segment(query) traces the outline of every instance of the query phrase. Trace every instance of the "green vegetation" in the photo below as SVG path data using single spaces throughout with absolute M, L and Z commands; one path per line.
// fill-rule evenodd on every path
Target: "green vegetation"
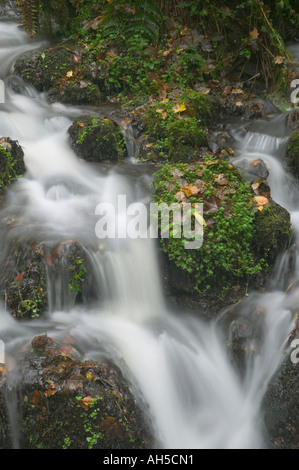
M 22 175 L 17 174 L 16 167 L 17 162 L 13 157 L 10 150 L 5 149 L 0 143 L 0 187 L 3 191 L 14 181 Z
M 86 270 L 83 264 L 83 259 L 80 259 L 76 260 L 75 265 L 71 265 L 69 269 L 71 275 L 71 279 L 69 283 L 69 289 L 74 292 L 81 292 L 82 284 L 84 281 Z
M 284 40 L 288 40 L 295 36 L 299 15 L 298 3 L 294 0 L 275 0 L 265 3 L 258 0 L 226 0 L 222 2 L 197 0 L 171 0 L 167 2 L 163 0 L 86 0 L 17 0 L 21 11 L 24 25 L 30 35 L 34 35 L 38 30 L 52 24 L 51 17 L 59 24 L 61 36 L 81 44 L 83 62 L 95 61 L 97 66 L 98 79 L 102 89 L 110 95 L 124 94 L 142 97 L 159 94 L 163 88 L 167 89 L 192 87 L 198 83 L 217 78 L 222 70 L 229 67 L 237 68 L 241 78 L 248 64 L 255 64 L 257 72 L 261 73 L 267 89 L 285 90 L 289 78 L 291 59 L 285 48 Z
M 204 238 L 202 248 L 194 250 L 185 250 L 185 244 L 186 238 L 183 232 L 182 238 L 175 238 L 175 233 L 170 232 L 170 238 L 161 238 L 162 245 L 170 260 L 187 273 L 192 276 L 194 288 L 200 291 L 205 291 L 209 289 L 216 283 L 224 288 L 230 285 L 237 279 L 248 279 L 266 267 L 263 259 L 255 260 L 252 249 L 252 242 L 255 230 L 255 215 L 252 202 L 253 194 L 246 181 L 241 178 L 238 172 L 227 160 L 215 159 L 210 156 L 206 156 L 203 161 L 191 164 L 164 165 L 155 175 L 154 179 L 155 197 L 155 202 L 160 203 L 165 202 L 169 204 L 173 202 L 190 203 L 203 203 L 204 231 Z M 196 214 L 191 212 L 195 219 Z

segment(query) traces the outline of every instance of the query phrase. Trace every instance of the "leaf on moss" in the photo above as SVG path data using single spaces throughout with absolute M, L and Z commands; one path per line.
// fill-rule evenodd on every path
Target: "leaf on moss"
M 183 112 L 187 110 L 187 107 L 185 103 L 178 103 L 172 108 L 175 113 L 179 113 Z

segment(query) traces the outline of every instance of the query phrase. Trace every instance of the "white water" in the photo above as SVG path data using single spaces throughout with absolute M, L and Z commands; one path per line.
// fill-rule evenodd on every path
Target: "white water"
M 292 318 L 298 298 L 298 291 L 287 296 L 279 289 L 268 294 L 251 295 L 239 312 L 240 317 L 248 318 L 258 305 L 264 308 L 264 320 L 258 332 L 261 339 L 260 352 L 249 356 L 245 376 L 240 377 L 231 361 L 226 344 L 229 339 L 229 332 L 222 328 L 221 320 L 207 323 L 181 312 L 177 314 L 168 311 L 163 296 L 155 241 L 148 239 L 99 241 L 95 235 L 95 207 L 100 202 L 115 201 L 118 194 L 126 194 L 129 202 L 150 200 L 149 178 L 129 178 L 116 169 L 94 167 L 81 161 L 74 155 L 68 143 L 67 129 L 80 110 L 59 104 L 48 105 L 45 97 L 29 87 L 24 87 L 24 95 L 17 94 L 7 87 L 6 104 L 0 107 L 0 135 L 18 139 L 24 150 L 28 172 L 10 192 L 2 217 L 13 214 L 22 224 L 5 234 L 2 244 L 12 238 L 64 241 L 74 238 L 84 245 L 92 258 L 100 289 L 104 291 L 105 302 L 91 308 L 77 308 L 49 312 L 46 317 L 25 325 L 17 322 L 1 308 L 0 336 L 5 342 L 8 368 L 13 370 L 16 353 L 37 334 L 46 332 L 54 338 L 67 331 L 71 334 L 77 347 L 85 352 L 86 357 L 101 360 L 105 355 L 112 356 L 118 365 L 126 364 L 124 371 L 137 386 L 148 404 L 157 437 L 157 446 L 168 449 L 227 448 L 259 448 L 264 446 L 260 407 L 268 382 L 279 366 L 286 339 L 292 327 Z M 266 132 L 262 134 L 249 134 L 238 142 L 240 155 L 254 159 L 260 156 L 270 168 L 270 180 L 274 199 L 292 211 L 294 221 L 299 219 L 295 209 L 299 194 L 292 181 L 285 171 L 282 159 L 285 142 L 284 137 L 270 137 Z M 34 46 L 14 24 L 0 22 L 0 60 L 2 72 L 9 73 L 14 59 L 20 53 Z M 14 445 L 18 448 L 18 436 L 16 431 Z

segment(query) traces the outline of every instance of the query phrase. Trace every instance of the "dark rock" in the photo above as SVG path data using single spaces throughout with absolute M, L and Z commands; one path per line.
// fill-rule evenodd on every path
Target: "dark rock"
M 145 406 L 138 392 L 131 386 L 118 368 L 107 362 L 81 361 L 71 336 L 67 336 L 56 341 L 45 335 L 34 338 L 27 351 L 22 353 L 18 363 L 18 378 L 16 398 L 20 426 L 19 435 L 19 446 L 23 449 L 60 449 L 64 448 L 77 449 L 140 449 L 149 448 L 153 443 L 153 437 L 145 412 Z M 7 429 L 6 416 L 3 410 L 3 397 L 7 392 L 5 383 L 0 387 L 2 398 L 0 405 L 0 430 Z M 9 444 L 6 433 L 2 430 L 0 436 L 0 448 L 7 448 Z
M 26 170 L 24 162 L 24 153 L 21 147 L 18 142 L 6 137 L 2 137 L 0 140 L 0 192 L 5 190 L 8 186 L 20 176 L 24 174 Z
M 269 175 L 269 171 L 266 166 L 263 160 L 259 159 L 252 161 L 245 158 L 234 163 L 236 167 L 237 167 L 244 178 L 251 182 L 253 182 L 259 179 L 266 180 Z
M 19 20 L 21 16 L 20 13 L 19 9 L 18 9 L 16 0 L 0 0 L 0 17 L 2 17 L 12 19 L 17 19 Z
M 289 353 L 286 353 L 283 364 L 279 372 L 269 385 L 263 403 L 264 426 L 269 447 L 279 449 L 299 449 L 299 404 L 298 400 L 299 378 L 299 371 L 298 364 L 292 363 Z
M 19 242 L 13 239 L 1 254 L 1 267 L 0 271 L 2 280 L 0 288 L 0 297 L 5 307 L 12 316 L 20 320 L 26 320 L 38 317 L 49 310 L 67 309 L 83 302 L 87 304 L 91 303 L 100 296 L 94 277 L 91 262 L 80 244 L 73 241 L 62 242 L 55 245 L 49 243 L 25 242 Z M 18 222 L 7 220 L 8 226 Z
M 121 128 L 113 121 L 95 116 L 83 115 L 76 119 L 68 131 L 69 133 L 72 147 L 79 157 L 91 162 L 98 162 L 107 160 L 114 161 L 122 160 L 126 153 L 126 146 L 124 137 Z
M 75 59 L 76 55 L 70 48 L 58 46 L 53 48 L 33 51 L 27 53 L 19 57 L 15 63 L 15 73 L 21 76 L 27 82 L 29 82 L 36 87 L 39 91 L 48 92 L 48 98 L 51 103 L 59 101 L 68 104 L 78 105 L 82 104 L 89 105 L 95 105 L 105 101 L 105 97 L 100 91 L 97 84 L 92 81 L 92 72 L 89 67 L 78 67 Z
M 255 234 L 253 244 L 253 250 L 258 258 L 264 258 L 271 269 L 273 267 L 278 256 L 284 252 L 290 245 L 293 235 L 289 212 L 278 204 L 273 201 L 271 201 L 270 205 L 257 212 L 255 218 Z
M 295 178 L 299 179 L 299 130 L 292 134 L 292 135 L 289 140 L 286 153 L 286 160 L 287 166 L 290 171 Z

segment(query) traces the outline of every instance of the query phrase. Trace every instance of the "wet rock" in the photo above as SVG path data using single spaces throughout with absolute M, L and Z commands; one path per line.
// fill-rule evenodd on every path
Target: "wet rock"
M 21 76 L 27 82 L 29 82 L 40 91 L 48 92 L 48 98 L 51 103 L 59 101 L 68 104 L 78 105 L 77 104 L 95 105 L 106 100 L 97 85 L 92 80 L 92 73 L 89 67 L 82 67 L 77 64 L 78 58 L 75 51 L 74 52 L 69 48 L 61 46 L 52 48 L 32 51 L 21 56 L 15 61 L 15 73 Z
M 48 93 L 48 99 L 50 103 L 61 102 L 65 104 L 80 105 L 94 105 L 99 104 L 105 100 L 104 96 L 100 92 L 98 86 L 90 82 L 86 82 L 86 86 L 79 83 L 81 82 L 73 81 L 69 81 L 64 84 L 64 86 L 57 88 L 51 88 Z
M 2 137 L 0 140 L 0 193 L 4 191 L 11 183 L 24 174 L 26 170 L 24 162 L 24 153 L 21 147 L 18 142 L 6 137 Z
M 269 171 L 266 165 L 262 159 L 257 159 L 253 161 L 245 158 L 234 163 L 237 168 L 238 168 L 240 172 L 248 181 L 253 182 L 259 179 L 266 180 L 269 175 Z
M 0 0 L 0 17 L 2 17 L 12 19 L 17 19 L 19 20 L 21 16 L 20 13 L 19 9 L 18 9 L 16 0 Z
M 47 91 L 60 79 L 66 76 L 67 72 L 71 70 L 75 64 L 72 52 L 64 47 L 58 47 L 56 48 L 31 51 L 22 55 L 16 60 L 14 68 L 16 73 L 20 75 L 25 81 L 29 82 L 33 85 L 40 91 Z
M 113 121 L 95 116 L 84 115 L 77 118 L 68 130 L 72 147 L 79 157 L 91 162 L 98 162 L 107 160 L 114 161 L 120 161 L 126 154 L 126 146 L 124 137 L 121 128 Z
M 289 212 L 284 208 L 273 201 L 270 201 L 270 205 L 268 207 L 264 207 L 262 211 L 258 211 L 255 216 L 255 234 L 253 244 L 253 248 L 256 254 L 260 258 L 264 258 L 271 269 L 273 267 L 278 256 L 284 252 L 290 245 L 293 235 Z
M 264 426 L 269 447 L 279 449 L 299 449 L 299 405 L 298 400 L 299 378 L 299 371 L 298 364 L 294 364 L 291 359 L 290 354 L 286 353 L 282 366 L 279 372 L 271 382 L 268 387 L 263 403 Z
M 70 335 L 55 341 L 46 334 L 35 338 L 18 360 L 17 406 L 20 426 L 19 434 L 20 448 L 25 449 L 140 449 L 149 448 L 153 441 L 149 423 L 145 413 L 145 406 L 139 394 L 130 384 L 118 368 L 107 362 L 81 361 L 73 340 Z M 0 432 L 0 447 L 7 447 L 7 436 Z M 6 421 L 1 409 L 0 400 L 0 413 L 1 429 L 5 429 Z M 4 383 L 1 388 L 2 395 L 6 392 Z
M 292 174 L 295 178 L 299 179 L 299 130 L 292 134 L 292 135 L 289 140 L 286 153 L 286 161 L 288 168 Z
M 14 317 L 20 320 L 27 320 L 39 317 L 49 310 L 54 310 L 62 308 L 67 309 L 83 302 L 89 304 L 99 297 L 100 293 L 97 289 L 89 259 L 80 244 L 73 241 L 62 242 L 54 245 L 49 243 L 25 242 L 12 241 L 1 254 L 1 278 L 0 297 L 6 309 Z M 2 225 L 13 225 L 18 222 L 13 220 L 2 221 Z

